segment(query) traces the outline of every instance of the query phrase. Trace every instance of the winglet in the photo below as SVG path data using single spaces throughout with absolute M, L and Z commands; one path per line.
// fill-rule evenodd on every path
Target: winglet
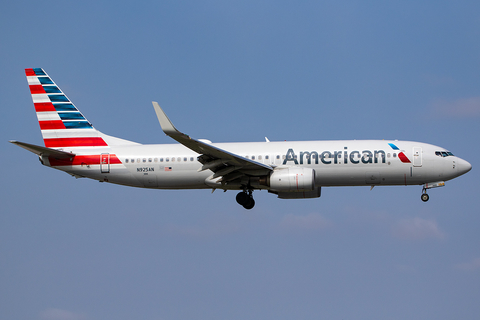
M 152 102 L 153 106 L 162 129 L 166 135 L 175 134 L 180 134 L 180 133 L 175 127 L 165 113 L 161 108 L 157 102 L 153 101 Z

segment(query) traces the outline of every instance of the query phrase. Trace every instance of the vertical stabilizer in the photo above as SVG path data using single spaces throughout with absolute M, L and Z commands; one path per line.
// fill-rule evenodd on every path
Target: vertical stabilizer
M 102 137 L 101 133 L 97 131 L 54 82 L 41 68 L 31 68 L 25 70 L 30 90 L 44 141 L 45 147 L 61 149 L 64 148 L 76 148 L 107 147 L 108 145 Z

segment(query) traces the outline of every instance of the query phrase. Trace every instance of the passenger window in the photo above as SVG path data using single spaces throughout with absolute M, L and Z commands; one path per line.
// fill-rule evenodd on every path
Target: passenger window
M 180 156 L 179 158 L 178 156 L 177 161 L 179 161 L 180 163 L 181 160 Z
M 140 163 L 141 161 L 141 159 L 139 158 L 137 158 L 137 163 Z
M 397 154 L 395 153 L 393 153 L 393 157 L 396 158 Z
M 169 162 L 169 158 L 167 156 L 166 161 L 167 162 Z
M 154 158 L 154 162 L 158 162 L 158 158 Z
M 269 158 L 268 154 L 267 156 L 266 154 L 265 159 L 268 160 Z
M 125 162 L 128 163 L 130 161 L 127 159 L 125 159 Z
M 148 162 L 152 162 L 152 158 L 150 158 L 149 157 Z
M 277 154 L 276 159 L 280 159 L 280 155 L 278 155 Z
M 187 162 L 187 157 L 184 157 L 184 161 Z
M 163 162 L 165 160 L 162 158 L 160 158 L 160 162 Z
M 131 159 L 131 163 L 134 163 L 136 161 L 133 159 Z
M 252 156 L 252 160 L 255 160 L 255 156 Z
M 261 155 L 257 157 L 259 158 L 257 159 L 262 160 L 262 156 Z
M 172 156 L 171 161 L 174 162 L 175 160 L 174 156 L 173 158 Z
M 146 158 L 143 158 L 143 162 L 145 163 L 146 162 Z
M 190 161 L 192 161 L 193 163 L 194 160 L 193 156 L 192 158 L 191 156 Z

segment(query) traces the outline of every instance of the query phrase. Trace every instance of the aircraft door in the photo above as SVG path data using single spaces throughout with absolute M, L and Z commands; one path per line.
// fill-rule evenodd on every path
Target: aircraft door
M 270 156 L 269 154 L 269 163 L 267 164 L 271 165 L 275 165 L 275 155 L 271 154 Z
M 422 165 L 422 148 L 420 147 L 413 147 L 413 166 L 416 167 L 421 167 Z
M 110 154 L 108 153 L 104 153 L 100 155 L 100 167 L 101 173 L 109 173 L 110 171 Z

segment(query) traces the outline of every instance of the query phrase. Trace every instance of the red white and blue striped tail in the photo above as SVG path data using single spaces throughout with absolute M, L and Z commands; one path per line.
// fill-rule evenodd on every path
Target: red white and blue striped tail
M 50 148 L 93 147 L 97 146 L 104 147 L 108 145 L 91 124 L 46 73 L 42 68 L 33 68 L 31 69 L 25 69 L 26 75 L 44 141 L 46 147 Z
M 92 125 L 75 106 L 62 91 L 46 73 L 42 68 L 31 68 L 25 70 L 36 113 L 46 148 L 61 149 L 67 148 L 72 149 L 98 147 L 108 147 L 107 141 L 108 137 L 95 129 Z

